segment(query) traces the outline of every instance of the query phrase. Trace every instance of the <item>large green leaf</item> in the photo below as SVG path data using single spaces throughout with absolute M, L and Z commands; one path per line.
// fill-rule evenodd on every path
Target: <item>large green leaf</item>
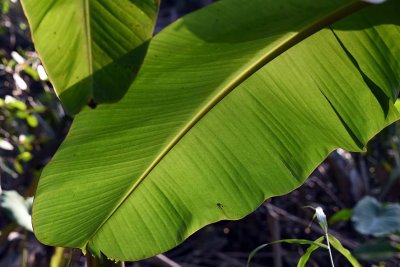
M 76 118 L 68 136 L 53 159 L 43 172 L 36 194 L 33 212 L 33 222 L 36 235 L 43 243 L 61 246 L 88 248 L 97 255 L 103 254 L 112 259 L 133 260 L 151 256 L 171 248 L 205 225 L 223 219 L 239 219 L 255 209 L 267 198 L 287 193 L 302 184 L 311 171 L 333 150 L 339 147 L 352 151 L 363 151 L 368 140 L 384 127 L 400 117 L 393 98 L 397 93 L 400 82 L 399 15 L 399 1 L 392 1 L 385 5 L 368 7 L 351 19 L 324 30 L 299 43 L 303 38 L 346 14 L 362 8 L 366 3 L 346 0 L 326 1 L 223 0 L 177 21 L 154 38 L 137 78 L 124 98 L 116 104 L 103 105 L 93 111 L 84 110 Z
M 352 217 L 352 221 L 355 229 L 359 232 L 365 235 L 371 235 L 379 237 L 382 236 L 387 236 L 394 233 L 400 232 L 400 204 L 392 203 L 381 203 L 376 199 L 370 196 L 366 196 L 358 202 L 354 209 Z
M 22 0 L 23 7 L 29 21 L 36 49 L 42 59 L 51 80 L 65 108 L 72 113 L 76 113 L 91 100 L 99 103 L 117 101 L 124 95 L 140 66 L 147 49 L 148 41 L 152 35 L 158 8 L 158 0 L 42 0 L 38 1 L 30 0 Z

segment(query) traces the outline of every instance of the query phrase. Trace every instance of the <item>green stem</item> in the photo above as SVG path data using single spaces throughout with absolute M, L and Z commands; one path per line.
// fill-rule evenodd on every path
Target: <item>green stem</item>
M 334 265 L 333 256 L 332 258 L 332 253 L 330 245 L 328 233 L 326 231 L 325 237 L 326 235 L 326 240 L 328 248 L 330 258 L 331 266 L 334 267 L 335 267 Z
M 23 237 L 24 235 L 23 239 L 22 248 L 22 258 L 21 267 L 26 267 L 27 265 L 28 252 L 27 249 L 26 245 L 27 241 L 27 237 L 28 235 L 27 230 L 24 230 Z
M 88 253 L 87 253 L 86 257 L 87 263 L 87 267 L 125 267 L 124 262 L 116 262 L 106 259 L 107 258 L 100 259 L 96 257 L 94 257 Z

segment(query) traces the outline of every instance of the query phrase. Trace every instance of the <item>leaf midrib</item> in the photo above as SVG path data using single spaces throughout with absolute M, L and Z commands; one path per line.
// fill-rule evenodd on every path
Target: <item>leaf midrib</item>
M 83 0 L 83 10 L 84 22 L 83 20 L 84 26 L 84 30 L 86 42 L 86 50 L 88 69 L 88 77 L 90 80 L 90 95 L 93 96 L 93 64 L 92 43 L 92 37 L 90 19 L 90 5 L 89 0 Z
M 239 85 L 255 73 L 269 62 L 298 43 L 320 30 L 324 27 L 337 21 L 368 5 L 366 2 L 354 1 L 337 9 L 313 23 L 311 23 L 285 39 L 268 52 L 258 60 L 256 60 L 245 69 L 243 70 L 242 74 L 233 79 L 230 83 L 226 84 L 215 97 L 210 100 L 176 135 L 157 156 L 139 178 L 125 194 L 120 199 L 113 209 L 95 230 L 83 245 L 82 249 L 85 250 L 88 244 L 103 226 L 113 215 L 135 190 L 145 179 L 158 164 L 168 153 L 190 130 L 198 122 L 214 107 Z

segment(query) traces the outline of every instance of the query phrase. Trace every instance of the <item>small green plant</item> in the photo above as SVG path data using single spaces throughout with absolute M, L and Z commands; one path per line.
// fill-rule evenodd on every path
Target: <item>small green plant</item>
M 251 267 L 250 266 L 251 261 L 258 251 L 266 247 L 267 246 L 279 243 L 287 243 L 294 244 L 309 245 L 309 246 L 305 253 L 301 257 L 298 262 L 297 267 L 305 267 L 312 253 L 319 248 L 322 248 L 328 250 L 329 256 L 330 265 L 333 267 L 335 266 L 333 260 L 331 246 L 333 247 L 344 256 L 353 267 L 361 267 L 361 265 L 351 253 L 345 248 L 343 246 L 339 240 L 332 235 L 328 233 L 328 225 L 325 213 L 321 207 L 315 208 L 315 213 L 313 219 L 316 218 L 321 228 L 324 232 L 324 235 L 318 238 L 314 241 L 301 239 L 287 239 L 275 241 L 270 243 L 264 244 L 254 249 L 249 255 L 247 263 L 247 267 Z M 326 245 L 321 242 L 326 242 Z

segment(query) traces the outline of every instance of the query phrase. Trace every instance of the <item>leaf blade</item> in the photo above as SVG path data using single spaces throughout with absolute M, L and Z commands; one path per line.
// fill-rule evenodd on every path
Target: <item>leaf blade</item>
M 297 267 L 305 267 L 311 255 L 315 250 L 319 248 L 319 246 L 315 244 L 311 244 L 309 247 L 299 260 Z M 323 241 L 324 240 L 324 236 L 323 236 L 319 238 L 314 241 L 319 243 Z
M 257 252 L 266 247 L 270 245 L 272 245 L 282 243 L 296 244 L 305 245 L 310 245 L 310 247 L 315 247 L 315 249 L 314 250 L 320 247 L 323 248 L 328 249 L 328 247 L 320 242 L 323 241 L 324 237 L 321 237 L 314 241 L 312 241 L 304 239 L 284 239 L 275 241 L 261 245 L 251 251 L 248 257 L 247 264 L 247 266 L 250 266 L 250 263 L 252 259 L 253 259 Z
M 241 2 L 240 11 L 221 13 L 221 5 L 235 6 L 222 1 L 212 7 L 213 16 L 201 12 L 183 19 L 155 38 L 139 76 L 124 99 L 115 105 L 105 105 L 92 112 L 83 112 L 76 119 L 69 136 L 42 176 L 37 193 L 34 211 L 34 221 L 37 234 L 43 243 L 62 242 L 64 246 L 88 247 L 96 255 L 103 253 L 113 259 L 139 259 L 164 251 L 174 246 L 206 224 L 224 219 L 239 219 L 257 207 L 265 198 L 286 193 L 299 185 L 308 175 L 332 150 L 339 146 L 355 151 L 362 151 L 366 142 L 381 129 L 398 118 L 398 112 L 388 98 L 389 111 L 385 114 L 361 75 L 330 30 L 325 30 L 306 40 L 278 57 L 252 75 L 226 96 L 186 132 L 185 127 L 238 74 L 258 60 L 258 56 L 292 34 L 290 24 L 278 38 L 273 31 L 263 37 L 256 29 L 234 42 L 235 29 L 213 33 L 211 29 L 225 29 L 214 25 L 216 18 L 235 15 L 240 18 L 244 9 L 258 10 L 262 23 L 265 1 Z M 74 217 L 75 221 L 69 221 L 61 229 L 48 224 L 44 219 L 52 203 L 65 209 L 53 209 L 55 221 L 61 222 L 65 218 Z M 320 15 L 311 1 L 307 14 L 301 13 L 301 27 Z M 197 55 L 198 59 L 186 66 L 188 55 Z M 214 34 L 210 36 L 201 31 L 204 25 Z M 173 142 L 181 131 L 185 132 L 179 142 Z M 287 9 L 295 15 L 299 9 L 295 6 Z M 256 24 L 251 16 L 244 26 Z M 55 185 L 55 179 L 63 184 L 63 189 Z M 222 25 L 233 25 L 228 18 Z M 371 112 L 365 112 L 366 102 L 370 107 Z M 128 225 L 129 229 L 117 232 Z M 319 12 L 330 13 L 323 8 Z
M 332 246 L 337 250 L 351 263 L 353 267 L 361 267 L 361 264 L 351 255 L 350 251 L 343 247 L 339 240 L 334 237 L 333 235 L 329 234 L 329 241 Z
M 133 79 L 141 64 L 147 49 L 147 42 L 151 38 L 158 10 L 158 2 L 151 0 L 100 1 L 96 0 L 72 1 L 50 0 L 38 2 L 23 0 L 22 4 L 30 25 L 35 46 L 59 97 L 68 112 L 77 113 L 91 100 L 101 103 L 117 101 L 123 96 Z M 115 78 L 111 80 L 107 74 Z

